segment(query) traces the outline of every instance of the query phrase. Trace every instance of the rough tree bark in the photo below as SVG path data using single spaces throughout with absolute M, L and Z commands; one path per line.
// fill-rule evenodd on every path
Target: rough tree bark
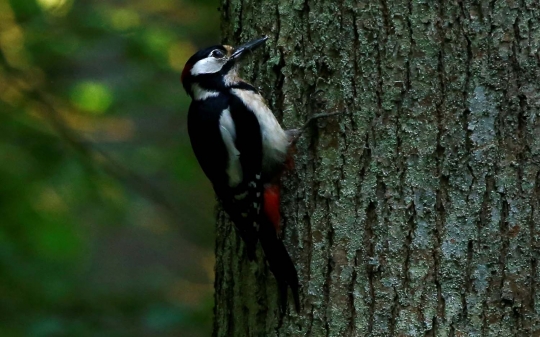
M 284 178 L 283 205 L 285 241 L 298 268 L 301 285 L 302 312 L 298 315 L 291 309 L 280 323 L 275 281 L 264 265 L 259 249 L 259 264 L 248 262 L 239 239 L 221 213 L 218 223 L 214 336 L 521 336 L 540 335 L 539 242 L 540 213 L 540 6 L 537 0 L 375 0 L 263 1 L 255 0 L 222 0 L 224 42 L 235 44 L 267 33 L 270 37 L 266 47 L 244 67 L 244 76 L 260 87 L 273 110 L 287 128 L 298 126 L 312 113 L 342 111 L 342 116 L 318 122 L 298 144 L 295 171 Z

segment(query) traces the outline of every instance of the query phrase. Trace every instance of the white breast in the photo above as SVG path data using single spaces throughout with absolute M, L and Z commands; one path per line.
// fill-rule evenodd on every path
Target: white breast
M 231 92 L 242 100 L 246 105 L 256 116 L 261 128 L 263 147 L 263 167 L 271 168 L 284 162 L 285 160 L 289 143 L 288 138 L 284 130 L 283 130 L 272 112 L 265 103 L 261 95 L 253 91 L 238 89 L 232 89 Z

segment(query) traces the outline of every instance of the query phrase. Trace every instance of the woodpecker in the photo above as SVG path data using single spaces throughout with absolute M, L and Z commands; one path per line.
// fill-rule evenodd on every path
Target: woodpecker
M 291 287 L 296 311 L 299 312 L 299 283 L 296 269 L 284 244 L 278 235 L 280 226 L 279 193 L 279 178 L 284 169 L 289 149 L 298 133 L 296 130 L 284 131 L 256 88 L 239 77 L 238 72 L 239 61 L 246 55 L 265 43 L 268 38 L 265 36 L 235 48 L 228 45 L 217 45 L 198 51 L 186 63 L 181 76 L 183 87 L 192 100 L 188 115 L 188 132 L 193 150 L 202 169 L 212 184 L 215 192 L 224 209 L 237 228 L 237 232 L 245 244 L 248 258 L 254 260 L 256 245 L 260 242 L 270 269 L 276 278 L 281 300 L 281 311 L 285 311 L 287 303 L 287 288 Z

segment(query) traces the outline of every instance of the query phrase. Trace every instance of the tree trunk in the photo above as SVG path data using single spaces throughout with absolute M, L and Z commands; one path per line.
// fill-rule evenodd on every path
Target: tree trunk
M 539 250 L 540 204 L 540 5 L 536 0 L 451 1 L 439 0 L 352 0 L 286 1 L 222 0 L 224 42 L 235 44 L 266 34 L 270 36 L 267 46 L 244 64 L 243 75 L 260 89 L 286 128 L 299 127 L 312 113 L 343 112 L 339 117 L 318 121 L 298 143 L 295 169 L 285 177 L 282 204 L 285 242 L 297 267 L 300 277 L 302 310 L 296 315 L 292 305 L 280 323 L 276 282 L 264 264 L 260 248 L 258 263 L 248 262 L 239 238 L 221 213 L 218 221 L 214 336 L 540 336 Z

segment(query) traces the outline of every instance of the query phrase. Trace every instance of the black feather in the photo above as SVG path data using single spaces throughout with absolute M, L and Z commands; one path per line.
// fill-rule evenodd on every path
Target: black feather
M 270 269 L 276 279 L 280 295 L 281 307 L 283 313 L 287 305 L 287 287 L 291 287 L 296 312 L 300 311 L 299 288 L 299 283 L 296 269 L 286 248 L 282 240 L 278 238 L 274 227 L 267 218 L 262 219 L 259 234 L 259 240 L 263 249 L 264 253 Z

